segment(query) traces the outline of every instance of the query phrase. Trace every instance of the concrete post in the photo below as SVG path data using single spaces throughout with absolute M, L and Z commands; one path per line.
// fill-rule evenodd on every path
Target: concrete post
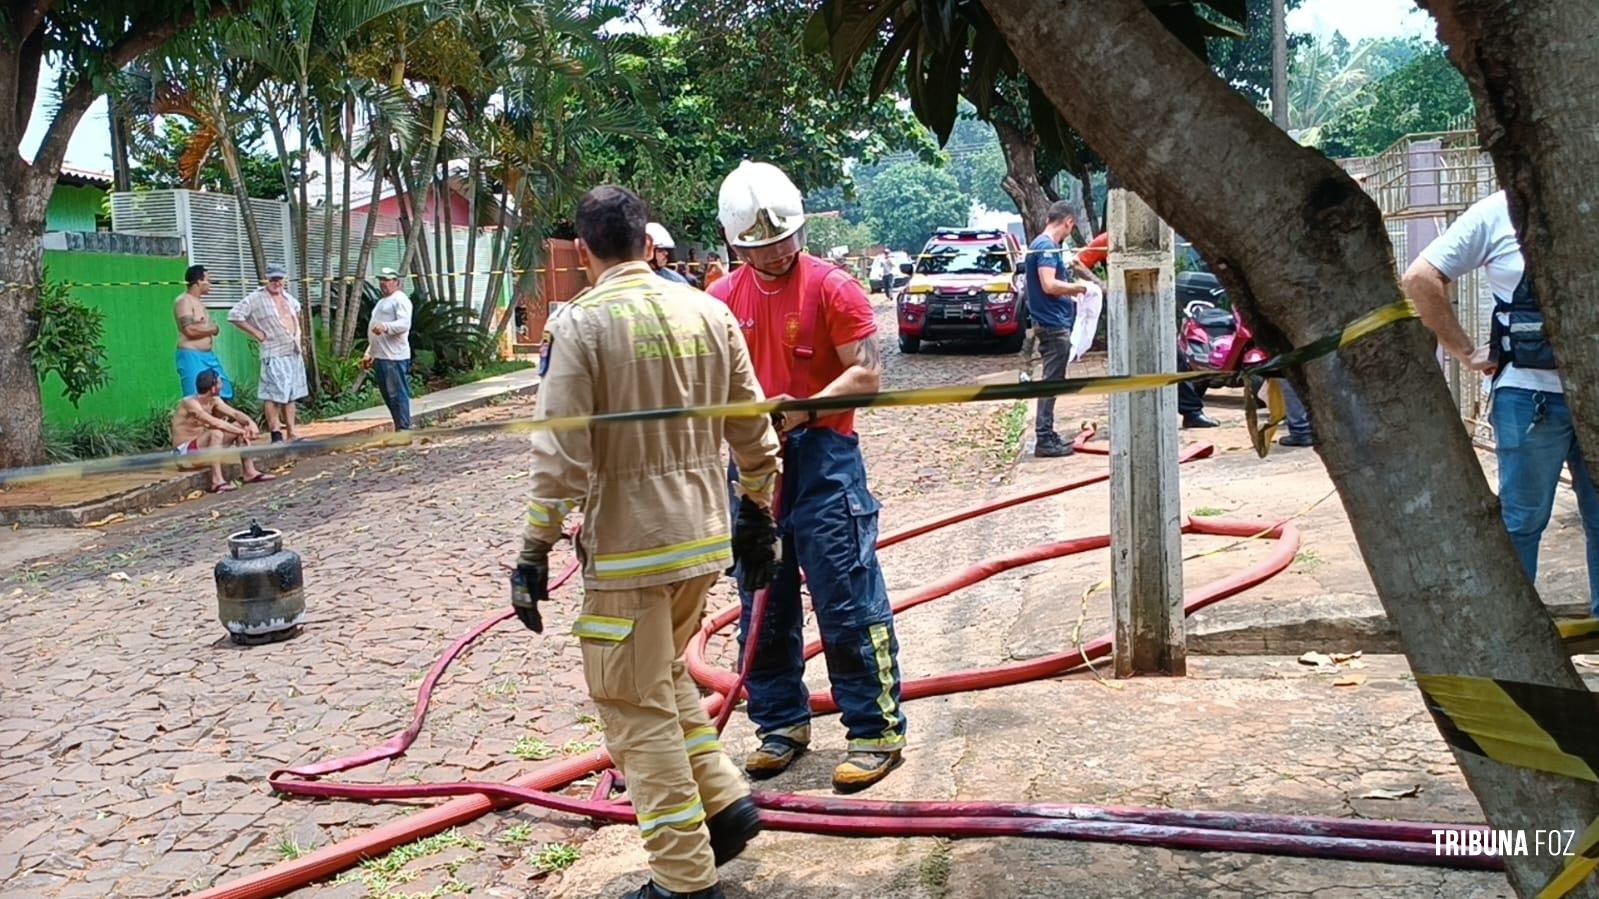
M 1111 450 L 1111 520 L 1112 588 L 1115 629 L 1114 669 L 1118 677 L 1146 674 L 1185 675 L 1186 662 L 1180 522 L 1176 388 L 1113 395 L 1110 416 Z M 1177 341 L 1172 230 L 1132 192 L 1119 189 L 1110 192 L 1108 216 L 1112 250 L 1108 259 L 1108 288 L 1110 369 L 1113 376 L 1175 371 Z

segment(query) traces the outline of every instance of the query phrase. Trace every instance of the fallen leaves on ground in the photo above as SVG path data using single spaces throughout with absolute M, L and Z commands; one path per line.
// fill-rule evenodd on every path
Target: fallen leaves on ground
M 1370 790 L 1355 798 L 1369 799 L 1396 800 L 1418 796 L 1421 790 L 1419 785 L 1404 788 L 1392 789 L 1381 788 Z

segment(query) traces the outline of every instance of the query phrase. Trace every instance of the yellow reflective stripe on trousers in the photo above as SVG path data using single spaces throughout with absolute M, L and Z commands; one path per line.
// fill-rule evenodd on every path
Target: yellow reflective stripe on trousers
M 573 505 L 570 501 L 562 501 L 552 504 L 543 503 L 535 500 L 528 503 L 527 518 L 528 523 L 538 528 L 547 528 L 560 523 L 570 511 Z
M 775 473 L 770 473 L 757 477 L 747 476 L 741 473 L 738 480 L 740 487 L 748 493 L 759 494 L 767 493 L 772 489 L 775 478 Z
M 891 732 L 901 723 L 893 696 L 894 678 L 894 661 L 892 656 L 888 626 L 883 624 L 870 625 L 869 632 L 874 650 L 875 663 L 880 689 L 876 700 L 884 720 L 884 732 Z M 903 735 L 875 739 L 849 740 L 849 749 L 888 750 L 900 748 L 905 744 Z
M 579 616 L 574 623 L 572 633 L 578 637 L 618 643 L 625 641 L 634 629 L 634 620 L 625 618 L 584 614 Z
M 704 821 L 705 815 L 701 801 L 697 798 L 692 802 L 654 814 L 638 814 L 638 823 L 642 836 L 647 838 L 655 831 L 663 827 L 671 827 L 677 829 L 692 829 Z
M 596 576 L 601 580 L 637 577 L 679 570 L 710 562 L 730 561 L 732 556 L 729 536 L 718 536 L 654 549 L 615 554 L 600 554 L 593 557 Z
M 690 730 L 685 734 L 684 741 L 686 752 L 690 757 L 697 755 L 721 750 L 721 745 L 714 727 L 707 726 Z

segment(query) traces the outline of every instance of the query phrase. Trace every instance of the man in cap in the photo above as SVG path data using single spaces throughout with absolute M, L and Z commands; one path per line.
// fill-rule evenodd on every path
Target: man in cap
M 648 259 L 650 267 L 661 277 L 669 281 L 687 285 L 688 281 L 683 275 L 673 269 L 671 262 L 672 251 L 675 247 L 675 243 L 669 232 L 658 222 L 648 222 L 646 229 L 646 241 L 648 245 Z
M 412 357 L 409 341 L 413 310 L 411 301 L 401 289 L 401 277 L 396 269 L 385 267 L 379 270 L 378 283 L 382 297 L 374 307 L 370 317 L 370 336 L 363 364 L 374 369 L 376 382 L 390 413 L 396 431 L 411 430 L 409 377 Z
M 783 555 L 756 646 L 746 641 L 753 593 L 741 588 L 743 652 L 754 652 L 748 707 L 762 744 L 746 761 L 746 772 L 759 779 L 782 773 L 809 744 L 811 711 L 804 676 L 800 574 L 803 570 L 820 631 L 829 675 L 848 738 L 848 756 L 835 770 L 832 783 L 839 792 L 856 792 L 880 780 L 900 763 L 906 735 L 893 616 L 876 552 L 879 504 L 868 488 L 852 411 L 834 413 L 794 412 L 782 416 L 783 475 L 777 503 Z M 745 161 L 721 185 L 718 209 L 727 240 L 746 264 L 714 283 L 710 292 L 727 303 L 740 323 L 762 386 L 768 396 L 805 398 L 867 393 L 879 390 L 882 366 L 872 306 L 850 273 L 803 252 L 805 219 L 800 192 L 781 170 L 769 164 Z
M 259 344 L 260 364 L 258 399 L 262 400 L 272 443 L 296 439 L 296 402 L 309 393 L 301 346 L 300 303 L 286 288 L 287 269 L 276 263 L 267 266 L 265 287 L 255 289 L 229 311 L 228 320 Z
M 700 626 L 708 591 L 732 561 L 739 565 L 746 590 L 764 589 L 776 568 L 777 537 L 770 506 L 777 469 L 777 441 L 767 418 L 676 418 L 533 432 L 532 498 L 513 587 L 513 605 L 527 628 L 542 631 L 537 602 L 547 596 L 548 556 L 569 511 L 580 507 L 585 515 L 577 552 L 583 561 L 585 589 L 574 632 L 580 638 L 586 683 L 599 709 L 608 752 L 622 771 L 650 860 L 651 880 L 627 899 L 721 899 L 716 867 L 735 857 L 760 830 L 759 816 L 737 767 L 725 756 L 681 655 Z M 540 362 L 543 379 L 534 416 L 538 419 L 758 401 L 763 397 L 736 321 L 725 307 L 696 290 L 656 277 L 646 263 L 645 203 L 625 188 L 601 185 L 584 195 L 576 209 L 577 254 L 594 287 L 548 324 Z M 741 470 L 738 536 L 731 540 L 721 447 L 726 443 Z

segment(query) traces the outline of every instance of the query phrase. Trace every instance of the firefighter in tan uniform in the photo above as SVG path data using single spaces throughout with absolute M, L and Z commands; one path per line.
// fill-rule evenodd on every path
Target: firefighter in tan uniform
M 623 774 L 649 856 L 652 880 L 629 898 L 722 898 L 716 868 L 739 853 L 761 828 L 743 776 L 723 752 L 681 656 L 703 616 L 707 590 L 736 559 L 746 589 L 764 588 L 777 568 L 778 541 L 769 506 L 778 469 L 778 443 L 768 417 L 719 419 L 685 418 L 534 432 L 533 491 L 512 599 L 528 628 L 542 631 L 537 602 L 547 594 L 548 556 L 569 511 L 582 508 L 585 520 L 578 540 L 586 590 L 574 631 L 581 641 L 586 682 L 604 723 L 607 749 Z M 595 286 L 550 323 L 541 356 L 542 380 L 535 417 L 546 418 L 762 400 L 762 394 L 737 322 L 725 305 L 694 289 L 657 278 L 645 260 L 646 204 L 624 188 L 603 185 L 587 193 L 576 208 L 577 252 Z M 731 542 L 723 442 L 741 470 L 737 546 Z

